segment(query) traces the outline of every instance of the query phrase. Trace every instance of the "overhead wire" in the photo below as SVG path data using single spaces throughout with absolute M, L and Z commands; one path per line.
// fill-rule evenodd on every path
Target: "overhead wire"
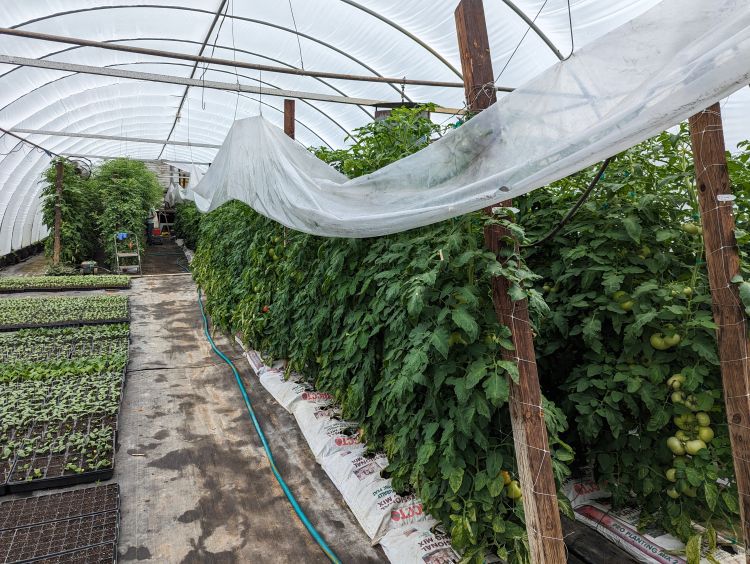
M 304 64 L 301 43 L 299 32 L 297 26 L 293 8 L 292 4 L 292 0 L 288 0 L 292 21 L 298 45 L 300 60 L 300 66 L 304 71 Z
M 500 77 L 501 77 L 520 48 L 523 42 L 531 30 L 531 26 L 527 26 L 527 28 L 523 35 L 514 49 L 503 67 L 500 72 L 494 80 L 493 85 L 496 85 Z M 535 23 L 539 16 L 546 6 L 549 0 L 545 0 L 535 16 L 532 20 L 532 23 Z

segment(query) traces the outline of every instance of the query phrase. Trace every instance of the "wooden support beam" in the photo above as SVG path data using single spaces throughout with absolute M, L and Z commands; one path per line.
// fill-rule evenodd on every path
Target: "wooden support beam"
M 284 99 L 284 131 L 290 138 L 295 139 L 295 99 Z
M 481 111 L 497 101 L 496 92 L 494 88 L 494 78 L 485 17 L 482 0 L 461 0 L 455 12 L 458 40 L 464 80 L 464 87 L 468 110 L 473 111 Z
M 53 229 L 54 233 L 53 248 L 53 265 L 59 265 L 61 252 L 61 225 L 62 221 L 61 216 L 61 211 L 64 165 L 62 160 L 58 159 L 55 164 L 56 174 L 56 196 L 55 205 L 54 224 Z
M 510 379 L 510 410 L 519 480 L 522 488 L 525 517 L 532 562 L 536 564 L 559 564 L 566 561 L 566 555 L 543 408 L 527 302 L 512 300 L 509 294 L 509 282 L 502 278 L 494 278 L 492 282 L 493 303 L 499 322 L 511 328 L 514 351 L 503 351 L 504 358 L 517 363 L 520 377 L 518 385 Z M 496 101 L 496 94 L 492 84 L 494 80 L 486 25 L 482 0 L 461 0 L 455 14 L 467 104 L 470 112 L 482 111 Z M 486 247 L 499 256 L 503 238 L 510 236 L 507 230 L 497 225 L 487 225 L 484 232 Z M 486 208 L 485 212 L 492 216 L 492 208 Z M 509 206 L 511 202 L 507 201 L 498 205 Z
M 750 542 L 750 344 L 748 338 L 746 317 L 737 286 L 732 280 L 739 272 L 740 259 L 734 230 L 733 199 L 727 166 L 720 105 L 717 103 L 702 112 L 691 117 L 689 122 L 694 158 L 707 267 L 711 292 L 713 315 L 717 328 L 717 336 L 725 405 L 738 490 L 743 534 L 746 548 Z

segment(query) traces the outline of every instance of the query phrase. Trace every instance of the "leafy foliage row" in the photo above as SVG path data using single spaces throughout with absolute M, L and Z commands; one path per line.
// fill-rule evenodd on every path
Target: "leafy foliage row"
M 177 238 L 183 239 L 187 247 L 195 250 L 198 240 L 202 215 L 193 202 L 188 201 L 180 203 L 175 206 L 175 220 L 174 227 Z
M 676 133 L 662 134 L 618 156 L 590 199 L 556 236 L 526 250 L 525 257 L 531 269 L 544 278 L 539 285 L 551 310 L 541 325 L 536 345 L 544 389 L 564 409 L 572 428 L 565 436 L 577 449 L 577 466 L 593 465 L 595 477 L 609 488 L 618 504 L 634 503 L 643 508 L 644 524 L 655 522 L 686 540 L 694 535 L 691 520 L 711 528 L 731 528 L 738 520 L 738 501 L 722 393 L 721 378 L 691 151 L 686 127 Z M 591 170 L 531 193 L 519 201 L 521 223 L 533 241 L 540 239 L 566 215 L 593 174 Z M 737 234 L 740 249 L 747 249 L 750 178 L 747 153 L 728 158 L 737 201 Z
M 521 506 L 505 497 L 502 470 L 514 471 L 515 463 L 507 409 L 508 379 L 518 377 L 514 366 L 501 360 L 499 347 L 510 347 L 508 329 L 497 324 L 489 292 L 491 276 L 500 274 L 513 280 L 514 298 L 528 297 L 536 325 L 536 342 L 543 392 L 548 398 L 546 413 L 558 482 L 566 475 L 568 461 L 581 473 L 593 469 L 595 477 L 613 491 L 615 503 L 641 505 L 646 522 L 656 522 L 685 540 L 696 538 L 690 520 L 705 524 L 710 545 L 714 529 L 732 527 L 737 520 L 738 507 L 723 402 L 690 151 L 684 130 L 677 135 L 664 134 L 618 156 L 594 195 L 556 237 L 522 251 L 533 273 L 512 253 L 501 263 L 483 249 L 483 219 L 475 214 L 394 236 L 363 240 L 323 239 L 289 231 L 238 203 L 230 203 L 202 218 L 194 266 L 195 279 L 205 290 L 212 319 L 225 330 L 240 331 L 249 343 L 275 357 L 284 357 L 342 403 L 346 416 L 361 422 L 371 446 L 385 448 L 392 463 L 388 469 L 397 489 L 415 491 L 426 501 L 429 511 L 447 525 L 456 548 L 479 561 L 487 548 L 514 562 L 527 559 Z M 424 145 L 433 130 L 416 115 L 402 112 L 361 129 L 352 149 L 333 152 L 317 149 L 316 154 L 351 176 L 365 174 Z M 586 171 L 517 200 L 519 223 L 536 242 L 560 222 L 589 182 L 592 172 Z M 750 157 L 744 153 L 730 159 L 730 172 L 740 195 L 737 212 L 739 245 L 747 244 Z
M 317 388 L 334 393 L 348 418 L 361 422 L 369 446 L 386 450 L 391 463 L 387 471 L 398 491 L 414 491 L 424 500 L 430 513 L 446 524 L 456 547 L 482 562 L 487 548 L 512 561 L 525 561 L 527 554 L 521 504 L 512 498 L 502 471 L 514 473 L 514 459 L 508 409 L 508 378 L 518 378 L 516 366 L 501 359 L 501 347 L 511 347 L 508 330 L 497 323 L 489 292 L 491 275 L 503 274 L 511 279 L 516 297 L 530 297 L 533 308 L 545 309 L 539 294 L 529 288 L 534 277 L 515 256 L 502 265 L 482 245 L 483 216 L 474 214 L 422 229 L 378 239 L 356 240 L 321 238 L 287 230 L 241 203 L 232 202 L 203 217 L 193 269 L 196 280 L 204 288 L 213 322 L 227 331 L 240 331 L 247 342 L 273 357 L 290 358 L 293 367 L 314 380 Z M 359 143 L 349 156 L 337 153 L 341 168 L 364 174 L 384 164 L 385 158 L 373 157 L 368 166 L 358 154 L 368 137 L 396 158 L 425 145 L 427 126 L 416 110 L 408 110 L 407 125 L 417 119 L 419 127 L 402 127 L 403 112 L 359 131 Z M 566 427 L 560 412 L 550 404 L 546 413 L 556 460 L 569 460 L 573 454 L 555 437 Z M 554 465 L 560 479 L 567 473 L 563 462 Z
M 98 250 L 103 248 L 110 263 L 114 263 L 114 235 L 119 232 L 131 232 L 142 238 L 145 228 L 145 221 L 151 210 L 158 206 L 163 196 L 163 191 L 156 177 L 142 162 L 125 158 L 120 158 L 107 161 L 94 170 L 89 178 L 84 178 L 76 172 L 75 165 L 64 160 L 64 167 L 61 212 L 62 219 L 61 234 L 61 259 L 63 263 L 76 264 L 93 257 Z M 46 183 L 42 190 L 43 204 L 43 222 L 49 229 L 53 229 L 56 198 L 55 181 L 56 177 L 55 162 L 43 173 Z M 47 241 L 47 253 L 51 253 L 53 242 L 51 237 Z

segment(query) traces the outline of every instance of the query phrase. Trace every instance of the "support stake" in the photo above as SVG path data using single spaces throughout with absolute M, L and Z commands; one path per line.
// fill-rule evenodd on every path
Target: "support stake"
M 493 303 L 499 322 L 511 328 L 514 351 L 503 351 L 503 358 L 517 363 L 520 377 L 518 385 L 509 378 L 510 392 L 509 403 L 519 477 L 522 490 L 526 525 L 532 562 L 536 564 L 559 564 L 567 561 L 548 440 L 541 399 L 541 393 L 526 300 L 514 301 L 510 298 L 508 281 L 502 278 L 494 278 L 492 282 Z M 496 101 L 493 73 L 485 18 L 482 0 L 461 0 L 455 14 L 468 111 L 481 111 Z M 487 225 L 484 232 L 485 245 L 498 256 L 501 247 L 501 240 L 511 234 L 499 225 Z M 492 207 L 484 209 L 486 214 L 492 215 Z M 498 205 L 511 206 L 511 200 Z
M 727 166 L 720 105 L 717 103 L 689 119 L 689 125 L 693 150 L 707 267 L 711 292 L 713 315 L 717 328 L 717 337 L 725 404 L 735 472 L 739 494 L 739 501 L 742 529 L 746 548 L 750 537 L 750 417 L 750 344 L 747 331 L 747 321 L 737 285 L 731 281 L 739 272 L 740 259 L 734 229 L 733 200 Z
M 61 250 L 61 208 L 63 181 L 63 163 L 62 159 L 58 159 L 55 164 L 56 174 L 56 197 L 55 204 L 54 227 L 53 256 L 53 264 L 59 266 Z
M 295 139 L 295 99 L 284 99 L 284 131 L 290 138 Z

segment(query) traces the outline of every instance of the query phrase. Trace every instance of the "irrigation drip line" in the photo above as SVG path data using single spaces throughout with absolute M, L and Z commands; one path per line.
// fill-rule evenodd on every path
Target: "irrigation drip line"
M 204 333 L 214 353 L 230 366 L 234 374 L 237 383 L 253 425 L 261 441 L 272 471 L 277 481 L 281 487 L 295 512 L 304 526 L 332 563 L 337 564 L 342 564 L 340 560 L 311 523 L 298 503 L 276 466 L 272 452 L 255 413 L 245 386 L 236 367 L 232 361 L 218 349 L 211 336 L 208 327 L 208 321 L 203 304 L 201 289 L 198 287 L 198 301 L 203 321 Z
M 586 190 L 582 194 L 570 210 L 558 225 L 540 239 L 529 244 L 521 245 L 521 248 L 527 248 L 537 246 L 551 238 L 559 232 L 569 220 L 573 217 L 588 198 L 595 187 L 603 176 L 608 166 L 615 157 L 614 156 L 606 159 L 602 164 Z

